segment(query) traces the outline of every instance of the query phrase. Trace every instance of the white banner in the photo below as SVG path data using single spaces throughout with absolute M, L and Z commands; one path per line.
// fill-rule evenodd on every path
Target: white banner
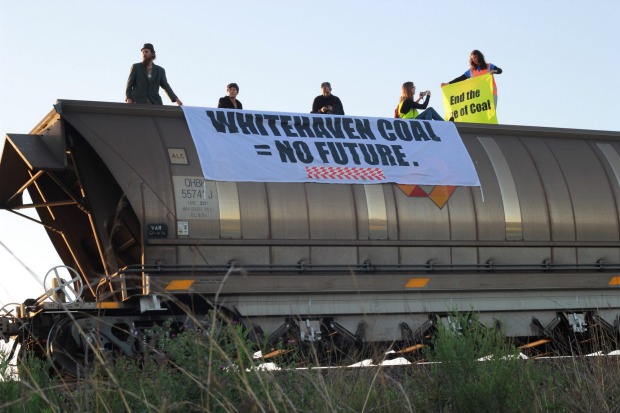
M 475 168 L 454 124 L 450 122 L 290 113 L 246 111 L 183 106 L 183 110 L 198 153 L 205 179 L 220 181 L 351 183 L 366 184 L 391 182 L 405 184 L 471 186 L 480 186 Z

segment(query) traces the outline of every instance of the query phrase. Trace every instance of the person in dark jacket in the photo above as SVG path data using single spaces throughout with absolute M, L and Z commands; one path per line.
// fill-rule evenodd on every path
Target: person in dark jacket
M 126 88 L 126 103 L 146 103 L 162 105 L 162 99 L 158 92 L 161 86 L 166 92 L 172 102 L 176 102 L 180 107 L 182 104 L 181 100 L 177 97 L 168 83 L 165 72 L 163 68 L 154 64 L 156 54 L 152 44 L 146 43 L 141 50 L 143 61 L 132 65 Z
M 239 91 L 239 86 L 235 83 L 231 83 L 227 85 L 227 95 L 219 99 L 217 108 L 237 109 L 242 110 L 243 106 L 241 102 L 236 99 Z
M 317 96 L 314 100 L 311 113 L 344 115 L 343 105 L 340 100 L 337 96 L 331 94 L 332 87 L 329 82 L 323 82 L 321 85 L 322 95 Z

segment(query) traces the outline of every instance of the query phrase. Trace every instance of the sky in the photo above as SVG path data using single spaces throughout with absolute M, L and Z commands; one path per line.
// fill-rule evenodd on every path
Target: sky
M 468 69 L 469 54 L 474 48 L 483 51 L 487 61 L 504 69 L 496 78 L 499 96 L 497 114 L 500 124 L 620 131 L 620 88 L 616 79 L 620 62 L 619 1 L 534 1 L 367 1 L 363 0 L 311 1 L 185 1 L 137 0 L 76 1 L 0 0 L 0 147 L 6 133 L 28 133 L 51 109 L 57 99 L 122 102 L 130 66 L 141 59 L 140 50 L 145 42 L 153 43 L 157 54 L 156 63 L 164 67 L 173 90 L 186 105 L 214 107 L 230 82 L 237 82 L 244 109 L 308 113 L 323 81 L 331 82 L 334 94 L 341 98 L 347 115 L 391 117 L 397 104 L 402 82 L 413 81 L 420 90 L 431 90 L 431 105 L 442 115 L 440 84 L 458 77 Z M 42 227 L 0 209 L 0 306 L 43 294 L 42 279 L 49 269 L 61 263 Z M 164 104 L 172 104 L 162 89 Z

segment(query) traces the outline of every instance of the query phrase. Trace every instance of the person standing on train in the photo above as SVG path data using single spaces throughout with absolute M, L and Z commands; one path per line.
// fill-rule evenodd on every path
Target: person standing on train
M 414 101 L 415 92 L 416 88 L 413 82 L 409 81 L 402 84 L 400 101 L 398 105 L 396 113 L 398 118 L 406 119 L 429 120 L 444 120 L 432 107 L 428 107 L 430 100 L 431 92 L 427 90 L 427 91 L 420 92 L 418 98 Z M 421 113 L 418 112 L 418 109 L 425 110 Z M 419 103 L 424 97 L 424 103 Z
M 161 96 L 159 94 L 159 88 L 162 87 L 166 92 L 172 102 L 176 102 L 180 107 L 183 103 L 177 97 L 168 83 L 163 67 L 155 65 L 156 53 L 153 45 L 146 42 L 141 50 L 143 59 L 141 63 L 136 63 L 132 65 L 126 88 L 126 103 L 147 103 L 161 105 L 163 104 Z
M 324 114 L 329 114 L 344 115 L 344 111 L 342 103 L 338 97 L 331 94 L 332 89 L 329 82 L 323 82 L 321 85 L 322 94 L 316 97 L 314 100 L 311 113 Z
M 484 55 L 478 50 L 473 50 L 470 55 L 470 69 L 460 76 L 447 83 L 448 84 L 451 84 L 462 81 L 488 73 L 493 74 L 502 74 L 502 69 L 493 64 L 486 63 Z M 497 89 L 494 77 L 493 79 L 493 91 L 495 106 L 497 108 Z M 441 86 L 445 86 L 446 83 L 442 83 Z
M 241 102 L 236 99 L 239 91 L 239 86 L 235 83 L 231 83 L 226 86 L 227 96 L 221 97 L 218 102 L 218 108 L 235 109 L 242 110 L 243 106 Z

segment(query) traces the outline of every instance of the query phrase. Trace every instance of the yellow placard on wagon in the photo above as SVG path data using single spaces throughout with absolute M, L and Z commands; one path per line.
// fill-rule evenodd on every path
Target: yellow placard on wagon
M 475 123 L 498 124 L 493 93 L 493 77 L 490 73 L 481 76 L 475 77 L 467 80 L 446 85 L 442 87 L 442 93 L 444 110 L 446 121 L 453 117 L 455 122 Z

